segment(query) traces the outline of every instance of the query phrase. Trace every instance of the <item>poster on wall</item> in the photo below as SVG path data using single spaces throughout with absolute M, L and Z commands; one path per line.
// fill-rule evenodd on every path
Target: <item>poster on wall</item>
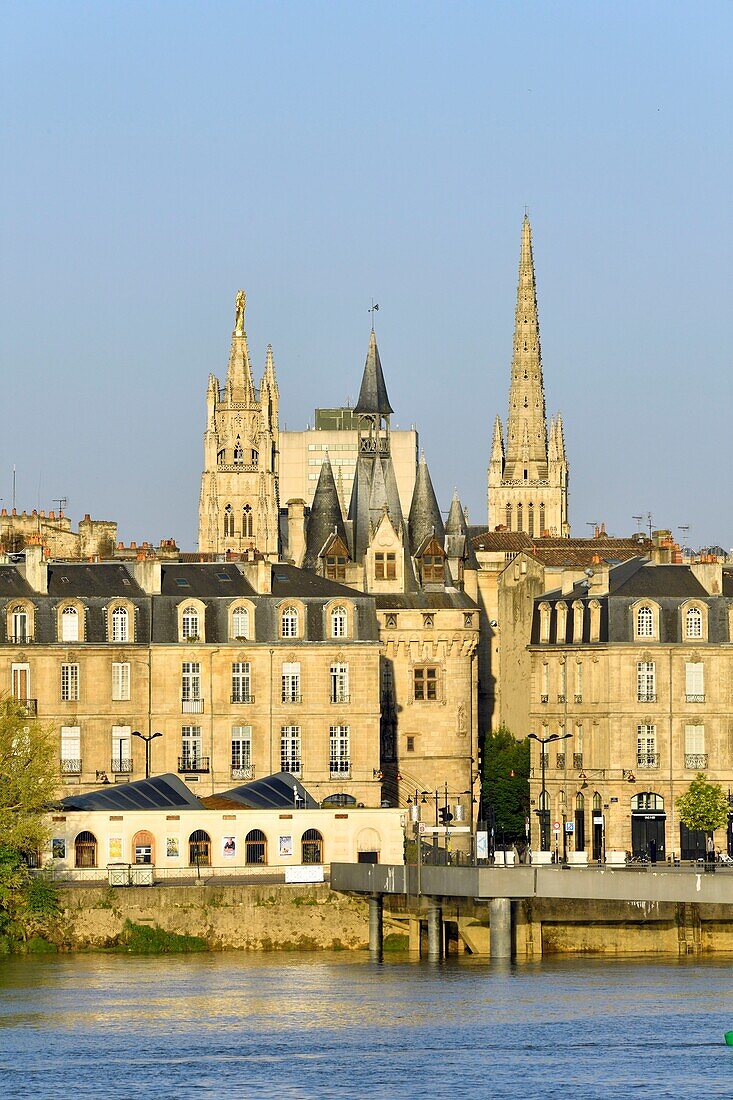
M 109 861 L 121 860 L 123 852 L 122 850 L 123 846 L 122 838 L 117 836 L 113 837 L 109 837 L 108 846 L 109 844 Z
M 66 859 L 66 842 L 64 838 L 54 838 L 52 841 L 52 858 L 57 859 Z
M 179 858 L 179 837 L 166 837 L 166 854 L 167 858 Z
M 236 854 L 236 840 L 234 836 L 223 837 L 223 847 L 222 852 L 224 860 L 230 860 L 235 858 Z
M 484 831 L 478 831 L 476 834 L 476 859 L 488 859 L 489 855 L 488 832 Z
M 293 839 L 291 835 L 279 837 L 279 856 L 282 858 L 287 858 L 292 857 L 293 851 Z

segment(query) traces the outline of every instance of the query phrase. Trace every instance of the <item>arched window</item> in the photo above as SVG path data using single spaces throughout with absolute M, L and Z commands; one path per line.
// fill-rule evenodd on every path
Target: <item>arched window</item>
M 642 792 L 632 797 L 631 802 L 632 811 L 638 812 L 651 810 L 660 812 L 664 811 L 664 801 L 663 797 L 655 793 L 649 792 Z
M 303 834 L 301 843 L 302 853 L 301 864 L 323 864 L 323 838 L 320 832 L 315 829 L 309 829 Z
M 637 615 L 637 636 L 650 638 L 654 636 L 654 619 L 652 609 L 646 606 L 638 608 Z
M 240 438 L 238 435 L 234 448 L 233 457 L 234 455 L 234 464 L 243 464 L 243 450 L 241 446 Z
M 132 861 L 136 864 L 150 864 L 154 863 L 154 839 L 152 834 L 146 830 L 141 830 L 134 835 L 132 843 Z
M 227 504 L 224 510 L 224 538 L 234 537 L 234 516 L 231 504 Z
M 199 829 L 193 832 L 189 838 L 189 866 L 211 866 L 211 840 L 209 834 L 204 830 Z
M 511 531 L 512 527 L 512 509 L 511 504 L 507 504 L 505 511 L 505 524 L 507 529 Z
M 251 506 L 247 504 L 243 506 L 242 527 L 242 533 L 243 537 L 253 537 L 253 516 Z
M 601 812 L 603 807 L 602 800 L 600 793 L 595 792 L 593 796 L 593 812 Z
M 332 637 L 337 638 L 346 637 L 347 633 L 347 611 L 344 606 L 340 605 L 332 609 L 331 614 L 331 631 Z
M 686 613 L 685 620 L 685 634 L 687 638 L 701 638 L 703 634 L 703 624 L 702 613 L 699 607 L 694 606 L 689 608 Z
M 199 615 L 197 609 L 192 606 L 187 606 L 183 612 L 182 619 L 182 633 L 184 640 L 199 638 Z
M 245 861 L 246 865 L 265 864 L 267 861 L 267 845 L 265 833 L 258 829 L 253 829 L 245 836 Z
M 574 831 L 575 839 L 575 851 L 583 851 L 585 848 L 585 796 L 581 793 L 577 793 L 575 803 L 575 827 Z
M 242 607 L 236 607 L 232 614 L 232 633 L 235 639 L 249 639 L 249 609 Z
M 75 866 L 78 868 L 95 868 L 97 865 L 97 840 L 95 835 L 88 831 L 83 831 L 77 835 L 75 842 Z
M 528 535 L 533 539 L 535 532 L 534 506 L 531 502 L 528 506 Z
M 122 607 L 116 607 L 112 613 L 112 623 L 111 638 L 112 642 L 121 643 L 129 641 L 128 618 L 128 612 L 126 608 Z
M 545 532 L 545 505 L 541 503 L 539 511 L 539 527 L 540 525 L 539 536 L 542 537 Z
M 11 637 L 13 642 L 22 644 L 29 641 L 28 622 L 28 615 L 27 610 L 21 605 L 17 605 L 12 612 L 12 633 Z
M 281 618 L 281 631 L 282 637 L 297 637 L 299 620 L 298 612 L 296 608 L 289 606 L 283 610 Z
M 524 528 L 523 527 L 523 506 L 521 502 L 517 504 L 517 531 L 522 532 Z
M 61 619 L 61 640 L 65 642 L 77 642 L 79 639 L 79 618 L 77 609 L 71 605 L 63 609 Z

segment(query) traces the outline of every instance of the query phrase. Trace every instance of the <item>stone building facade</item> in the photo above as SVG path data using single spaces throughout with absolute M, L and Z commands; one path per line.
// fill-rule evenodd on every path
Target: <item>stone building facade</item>
M 111 557 L 114 552 L 117 538 L 117 523 L 112 521 L 93 520 L 88 513 L 79 523 L 77 531 L 73 530 L 70 518 L 61 511 L 57 512 L 44 510 L 20 513 L 3 508 L 0 514 L 0 552 L 12 554 L 22 552 L 27 545 L 41 542 L 50 556 L 81 560 L 87 559 Z
M 570 736 L 547 747 L 545 762 L 546 809 L 551 821 L 559 824 L 558 846 L 597 859 L 610 849 L 664 859 L 678 853 L 687 859 L 704 853 L 704 837 L 689 833 L 680 822 L 675 803 L 699 770 L 728 790 L 733 782 L 733 573 L 719 564 L 661 565 L 637 557 L 617 566 L 597 562 L 588 572 L 565 570 L 557 587 L 534 596 L 529 655 L 530 729 L 542 737 L 557 734 Z M 532 742 L 531 796 L 534 810 L 540 809 L 542 775 L 539 745 Z M 716 846 L 731 850 L 731 826 L 715 838 Z M 539 847 L 539 818 L 532 815 L 533 847 Z
M 237 294 L 235 320 L 226 383 L 222 389 L 215 375 L 210 374 L 206 397 L 207 419 L 204 441 L 204 471 L 202 477 L 199 510 L 199 552 L 217 554 L 232 551 L 240 553 L 255 549 L 270 560 L 277 560 L 279 551 L 279 394 L 271 346 L 268 346 L 265 370 L 258 391 L 254 386 L 245 329 L 245 294 L 242 290 Z
M 531 537 L 540 537 L 544 534 L 559 537 L 569 536 L 568 503 L 568 468 L 561 415 L 551 419 L 548 432 L 540 344 L 535 275 L 529 218 L 523 221 L 507 427 L 505 441 L 500 418 L 496 416 L 488 473 L 488 523 L 490 531 L 500 526 L 512 531 L 524 531 Z
M 58 733 L 60 767 L 65 785 L 73 790 L 145 775 L 145 744 L 131 734 L 163 733 L 150 744 L 152 773 L 178 772 L 195 791 L 207 794 L 233 786 L 231 782 L 288 770 L 303 780 L 318 799 L 344 793 L 367 805 L 380 804 L 380 644 L 373 600 L 351 589 L 289 566 L 264 561 L 188 564 L 145 558 L 134 563 L 79 564 L 44 560 L 40 547 L 29 547 L 22 562 L 0 566 L 0 685 Z

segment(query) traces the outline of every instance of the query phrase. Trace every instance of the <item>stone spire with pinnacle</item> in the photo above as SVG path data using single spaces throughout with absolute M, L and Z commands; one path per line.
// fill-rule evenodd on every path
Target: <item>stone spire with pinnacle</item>
M 232 334 L 232 338 L 225 390 L 229 401 L 242 402 L 252 406 L 255 402 L 254 388 L 246 334 L 244 326 L 246 302 L 245 291 L 241 290 L 237 294 L 235 304 L 235 326 Z

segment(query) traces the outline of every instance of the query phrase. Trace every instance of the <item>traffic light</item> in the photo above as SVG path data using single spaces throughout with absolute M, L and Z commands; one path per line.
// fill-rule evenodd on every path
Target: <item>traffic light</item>
M 448 826 L 453 819 L 453 815 L 447 807 L 441 807 L 439 810 L 439 814 L 440 824 L 444 826 Z

